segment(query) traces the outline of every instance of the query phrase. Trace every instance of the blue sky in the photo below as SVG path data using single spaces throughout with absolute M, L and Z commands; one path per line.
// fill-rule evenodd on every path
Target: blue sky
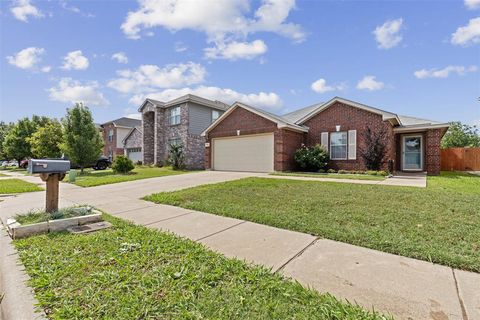
M 480 122 L 480 0 L 450 1 L 317 1 L 269 0 L 250 2 L 243 0 L 200 2 L 189 0 L 141 1 L 20 1 L 1 1 L 0 96 L 1 120 L 10 121 L 35 114 L 62 117 L 74 101 L 85 101 L 92 111 L 96 121 L 101 123 L 121 116 L 134 114 L 144 98 L 149 96 L 161 100 L 173 98 L 189 92 L 230 103 L 239 100 L 278 114 L 339 96 L 398 113 L 444 121 L 458 120 L 472 124 Z

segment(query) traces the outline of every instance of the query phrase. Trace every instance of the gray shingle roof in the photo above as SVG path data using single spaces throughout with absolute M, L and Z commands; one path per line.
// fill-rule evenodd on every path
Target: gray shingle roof
M 128 127 L 132 127 L 141 126 L 141 120 L 131 118 L 123 117 L 111 121 L 105 122 L 107 123 L 102 124 L 102 126 L 109 123 L 114 123 L 115 126 Z
M 315 109 L 323 104 L 323 101 L 322 103 L 318 103 L 313 105 L 298 109 L 289 113 L 282 115 L 282 119 L 283 118 L 291 122 L 295 123 L 304 117 Z
M 419 118 L 409 116 L 399 115 L 398 116 L 403 126 L 422 125 L 437 124 L 441 124 L 441 122 Z

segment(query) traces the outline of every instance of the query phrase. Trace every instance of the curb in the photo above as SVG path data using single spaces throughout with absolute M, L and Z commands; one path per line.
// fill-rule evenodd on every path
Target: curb
M 34 296 L 34 292 L 27 284 L 29 277 L 24 270 L 24 267 L 16 250 L 10 238 L 1 224 L 0 227 L 0 294 L 3 298 L 0 303 L 0 319 L 7 320 L 17 320 L 46 319 L 46 316 L 42 309 L 37 308 L 38 302 Z

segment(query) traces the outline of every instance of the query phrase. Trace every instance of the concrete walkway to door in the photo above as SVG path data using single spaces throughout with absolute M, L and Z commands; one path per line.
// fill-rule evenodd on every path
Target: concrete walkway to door
M 202 243 L 212 249 L 230 257 L 234 257 L 271 268 L 273 272 L 279 272 L 321 292 L 329 292 L 339 298 L 358 303 L 365 307 L 394 315 L 398 319 L 480 319 L 480 274 L 458 270 L 443 266 L 316 237 L 310 235 L 226 217 L 139 200 L 141 196 L 162 191 L 172 191 L 204 184 L 233 180 L 253 176 L 265 176 L 259 174 L 212 171 L 140 180 L 89 188 L 84 188 L 63 184 L 61 190 L 62 206 L 87 203 L 95 206 L 113 215 L 147 227 L 170 232 Z M 29 208 L 43 206 L 45 192 L 36 192 L 13 197 L 0 203 L 0 215 L 4 217 L 20 212 L 24 212 Z

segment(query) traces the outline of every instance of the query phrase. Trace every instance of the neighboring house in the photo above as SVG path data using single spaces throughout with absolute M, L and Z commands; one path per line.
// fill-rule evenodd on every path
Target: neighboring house
M 143 164 L 143 156 L 142 149 L 143 135 L 142 128 L 139 126 L 131 129 L 127 136 L 123 139 L 123 143 L 124 155 L 135 163 L 142 162 Z
M 327 102 L 314 105 L 280 116 L 269 113 L 241 103 L 236 103 L 215 122 L 206 129 L 202 135 L 206 137 L 206 167 L 215 170 L 249 171 L 260 172 L 285 171 L 297 169 L 293 157 L 296 150 L 303 144 L 309 145 L 320 144 L 327 148 L 331 159 L 328 166 L 335 169 L 356 170 L 367 170 L 360 152 L 365 146 L 364 136 L 365 128 L 370 127 L 375 133 L 383 129 L 387 132 L 387 154 L 383 168 L 388 169 L 388 161 L 393 162 L 395 171 L 425 171 L 429 174 L 438 174 L 440 170 L 440 141 L 448 128 L 448 124 L 395 114 L 345 99 L 336 97 Z
M 165 164 L 168 159 L 169 147 L 172 144 L 181 144 L 183 147 L 186 167 L 190 169 L 203 169 L 205 165 L 205 138 L 200 135 L 208 126 L 222 115 L 229 106 L 219 101 L 214 101 L 189 94 L 167 102 L 158 101 L 151 99 L 146 99 L 139 109 L 142 114 L 143 143 L 142 148 L 144 164 L 156 164 L 161 165 Z
M 131 129 L 137 126 L 141 126 L 141 120 L 124 117 L 104 123 L 101 125 L 104 144 L 103 154 L 110 158 L 108 159 L 114 160 L 115 156 L 124 154 L 123 143 L 124 138 L 130 133 Z

